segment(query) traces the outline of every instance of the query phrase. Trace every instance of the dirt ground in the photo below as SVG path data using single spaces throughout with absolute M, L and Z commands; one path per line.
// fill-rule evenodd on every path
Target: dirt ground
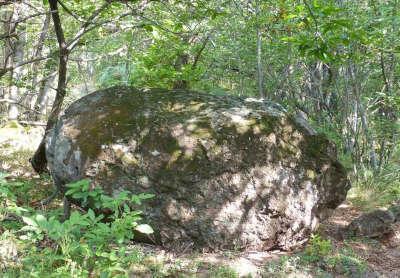
M 360 258 L 365 262 L 367 269 L 362 274 L 355 272 L 348 272 L 344 274 L 336 270 L 324 272 L 323 274 L 319 274 L 315 269 L 316 265 L 303 269 L 297 269 L 294 267 L 279 272 L 275 275 L 265 274 L 265 266 L 272 262 L 279 262 L 281 258 L 295 256 L 297 252 L 292 253 L 279 251 L 261 252 L 228 252 L 196 254 L 191 253 L 183 254 L 178 254 L 149 245 L 139 245 L 145 253 L 153 254 L 155 259 L 173 267 L 179 261 L 184 273 L 184 268 L 189 269 L 192 262 L 200 262 L 204 268 L 204 275 L 200 268 L 195 277 L 209 277 L 209 265 L 215 265 L 226 266 L 234 270 L 241 277 L 354 277 L 381 277 L 396 278 L 400 277 L 400 222 L 394 226 L 394 232 L 386 237 L 381 239 L 374 239 L 360 238 L 349 240 L 343 240 L 340 236 L 339 231 L 363 212 L 353 206 L 347 201 L 336 209 L 332 217 L 320 225 L 319 232 L 324 238 L 329 239 L 336 250 L 343 248 L 350 248 L 354 253 L 354 255 Z
M 398 222 L 393 225 L 394 229 L 394 232 L 381 239 L 360 239 L 346 242 L 367 264 L 371 271 L 375 272 L 380 277 L 400 277 L 400 223 Z M 363 213 L 360 209 L 355 208 L 350 202 L 345 202 L 336 209 L 332 217 L 323 223 L 320 228 L 322 233 L 327 237 L 331 239 L 334 244 L 338 247 L 344 246 L 344 242 L 338 235 L 338 231 L 358 216 Z

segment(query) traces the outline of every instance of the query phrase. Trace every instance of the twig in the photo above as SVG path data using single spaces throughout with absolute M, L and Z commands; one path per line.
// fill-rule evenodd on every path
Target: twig
M 23 66 L 29 64 L 36 62 L 45 60 L 51 57 L 51 55 L 49 55 L 45 57 L 40 57 L 36 58 L 26 61 L 19 63 L 16 65 L 11 67 L 7 67 L 2 69 L 0 69 L 0 78 L 6 74 L 7 72 L 12 71 L 15 69 Z
M 46 124 L 45 122 L 29 121 L 19 121 L 19 123 L 23 125 L 34 126 L 44 126 L 45 128 Z M 39 113 L 36 111 L 35 111 L 35 112 Z
M 62 1 L 58 0 L 57 1 L 64 10 L 66 12 L 78 21 L 83 23 L 86 21 L 84 20 L 75 13 L 68 8 Z
M 26 106 L 22 104 L 18 101 L 12 99 L 4 98 L 2 99 L 0 99 L 0 103 L 5 102 L 3 103 L 13 104 L 17 105 L 25 109 L 26 110 L 39 114 L 40 114 L 39 112 Z
M 40 201 L 40 205 L 43 206 L 49 205 L 55 198 L 59 195 L 60 191 L 57 187 L 56 189 L 49 197 L 44 200 Z
M 18 24 L 25 21 L 35 17 L 43 15 L 48 14 L 48 12 L 39 12 L 34 14 L 33 14 L 17 20 L 13 21 L 1 20 L 1 22 L 6 23 Z
M 207 35 L 207 36 L 202 45 L 200 49 L 197 53 L 196 58 L 195 56 L 194 63 L 192 65 L 192 69 L 193 71 L 196 67 L 201 55 L 205 48 L 207 44 L 210 39 L 210 35 Z
M 314 13 L 313 12 L 311 7 L 307 1 L 308 0 L 303 0 L 304 5 L 305 5 L 308 10 L 310 15 L 312 18 L 314 22 L 315 34 L 315 40 L 318 36 L 319 37 L 323 40 L 323 39 L 319 33 L 319 25 L 316 17 Z
M 92 14 L 81 26 L 80 30 L 76 33 L 75 37 L 68 43 L 66 48 L 69 52 L 70 51 L 78 44 L 80 38 L 85 34 L 96 27 L 100 25 L 96 23 L 93 27 L 89 28 L 88 27 L 92 24 L 93 24 L 92 20 L 96 18 L 102 11 L 108 7 L 111 3 L 112 2 L 108 1 L 105 3 L 95 11 Z

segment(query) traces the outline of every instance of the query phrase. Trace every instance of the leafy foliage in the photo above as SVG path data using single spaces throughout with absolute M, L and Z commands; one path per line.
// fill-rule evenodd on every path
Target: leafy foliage
M 346 277 L 362 277 L 367 269 L 365 263 L 352 250 L 352 249 L 346 246 L 337 250 L 329 239 L 324 239 L 319 235 L 313 235 L 308 244 L 303 252 L 300 252 L 294 256 L 283 256 L 277 261 L 268 263 L 265 267 L 265 275 L 271 275 L 271 277 L 285 277 L 289 275 L 296 275 L 296 273 L 306 273 L 312 276 L 323 277 L 330 277 L 330 273 L 334 272 L 338 275 L 346 275 Z
M 100 210 L 109 209 L 110 215 L 97 214 L 91 209 L 84 211 L 73 211 L 69 219 L 62 223 L 52 211 L 46 212 L 39 212 L 32 209 L 19 207 L 15 204 L 16 198 L 10 189 L 19 184 L 7 182 L 3 173 L 0 180 L 1 186 L 1 204 L 0 209 L 4 221 L 4 216 L 11 213 L 16 216 L 12 222 L 20 222 L 10 226 L 9 232 L 17 237 L 20 244 L 24 246 L 24 253 L 20 267 L 11 268 L 6 271 L 4 275 L 33 275 L 53 277 L 69 276 L 69 268 L 73 276 L 79 277 L 91 275 L 98 275 L 106 277 L 127 273 L 126 265 L 140 261 L 144 257 L 136 250 L 130 250 L 126 247 L 133 238 L 135 230 L 145 234 L 153 233 L 152 228 L 146 224 L 140 224 L 140 211 L 132 210 L 130 207 L 154 196 L 149 194 L 133 195 L 123 191 L 115 199 L 105 195 L 100 188 L 89 190 L 89 180 L 78 181 L 69 185 L 68 195 L 87 204 L 92 204 Z M 28 268 L 34 266 L 33 270 Z

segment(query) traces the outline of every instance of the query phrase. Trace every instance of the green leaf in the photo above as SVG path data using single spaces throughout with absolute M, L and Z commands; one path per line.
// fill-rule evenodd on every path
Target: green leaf
M 142 193 L 138 195 L 140 199 L 144 200 L 146 199 L 150 199 L 156 196 L 154 194 L 146 193 Z
M 153 30 L 153 26 L 149 25 L 144 25 L 143 28 L 147 31 L 152 32 Z
M 150 234 L 154 233 L 154 230 L 147 224 L 141 224 L 139 225 L 134 229 L 140 232 L 141 233 L 146 234 Z
M 38 225 L 35 220 L 31 219 L 33 218 L 26 217 L 22 217 L 22 219 L 27 225 L 35 227 L 38 227 Z
M 88 216 L 90 220 L 94 221 L 96 217 L 95 218 L 95 214 L 92 209 L 89 209 L 87 213 Z
M 295 18 L 299 17 L 298 16 L 298 14 L 289 14 L 285 16 L 285 20 L 289 20 Z
M 38 225 L 43 227 L 43 226 L 47 224 L 48 221 L 47 221 L 46 217 L 40 214 L 38 215 L 36 215 L 35 220 L 35 221 L 37 224 Z

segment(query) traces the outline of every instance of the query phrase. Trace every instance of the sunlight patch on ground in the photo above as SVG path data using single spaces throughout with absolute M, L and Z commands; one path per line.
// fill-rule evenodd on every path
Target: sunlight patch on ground
M 44 128 L 32 128 L 28 129 L 23 127 L 9 128 L 0 128 L 0 145 L 3 151 L 7 151 L 9 153 L 21 150 L 35 150 L 39 144 L 43 136 L 44 132 Z
M 32 171 L 30 165 L 29 160 L 39 144 L 43 136 L 44 132 L 44 128 L 26 128 L 18 125 L 14 127 L 4 127 L 0 128 L 0 171 L 6 171 L 15 176 L 20 176 L 28 177 L 32 175 Z

